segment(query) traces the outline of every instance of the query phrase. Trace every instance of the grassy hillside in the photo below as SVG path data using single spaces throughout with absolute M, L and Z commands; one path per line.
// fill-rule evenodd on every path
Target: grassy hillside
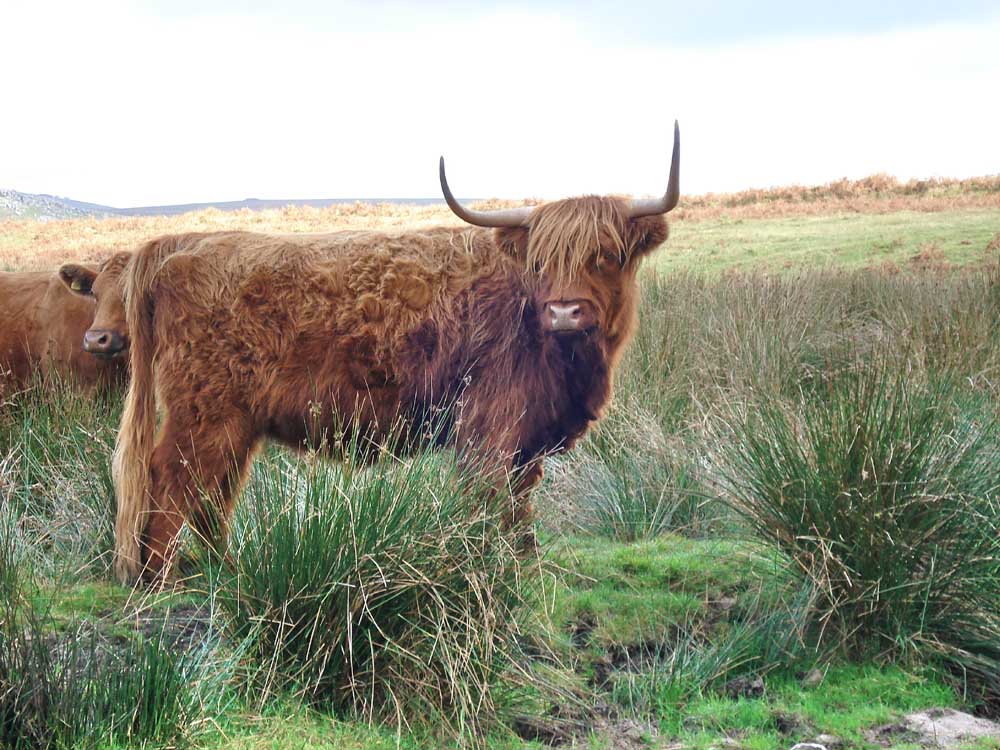
M 732 267 L 779 268 L 827 263 L 855 268 L 888 264 L 907 267 L 917 253 L 961 264 L 979 262 L 987 245 L 1000 233 L 1000 178 L 981 178 L 976 180 L 897 183 L 882 175 L 854 182 L 842 181 L 818 188 L 784 188 L 724 195 L 685 196 L 671 217 L 672 237 L 665 251 L 657 256 L 659 267 L 719 270 Z M 153 236 L 186 231 L 241 230 L 268 232 L 318 232 L 365 229 L 396 231 L 412 227 L 461 224 L 444 205 L 422 206 L 360 203 L 323 208 L 297 207 L 259 211 L 204 210 L 175 216 L 89 218 L 40 223 L 28 220 L 0 220 L 0 269 L 51 269 L 68 260 L 97 260 L 112 251 L 132 249 Z M 508 206 L 511 202 L 487 201 L 481 208 Z
M 905 211 L 883 214 L 841 214 L 776 218 L 743 219 L 723 218 L 695 222 L 683 221 L 672 223 L 671 237 L 663 252 L 656 256 L 655 267 L 662 272 L 685 270 L 715 273 L 730 270 L 758 270 L 781 271 L 817 268 L 859 268 L 884 267 L 889 270 L 911 268 L 921 269 L 980 264 L 996 258 L 1000 250 L 1000 209 L 970 209 L 955 211 L 921 212 Z

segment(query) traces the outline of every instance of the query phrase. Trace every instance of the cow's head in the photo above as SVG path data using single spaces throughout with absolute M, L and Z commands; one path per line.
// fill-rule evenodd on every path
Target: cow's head
M 446 182 L 443 157 L 440 164 L 440 179 L 445 198 L 452 210 L 462 219 L 474 225 L 496 228 L 498 245 L 523 261 L 532 286 L 537 317 L 545 334 L 572 336 L 598 331 L 610 342 L 627 336 L 634 314 L 635 280 L 639 264 L 644 255 L 664 242 L 668 234 L 664 215 L 675 207 L 679 198 L 679 128 L 675 122 L 672 158 L 667 191 L 662 197 L 653 199 L 628 199 L 592 196 L 556 201 L 538 206 L 495 211 L 475 211 L 465 208 L 454 198 Z
M 87 352 L 103 358 L 123 356 L 127 351 L 129 339 L 125 318 L 123 299 L 119 284 L 122 273 L 131 254 L 127 252 L 119 252 L 107 259 L 95 270 L 89 267 L 71 263 L 63 265 L 59 271 L 60 278 L 74 293 L 95 298 L 96 306 L 93 322 L 84 335 L 83 348 Z

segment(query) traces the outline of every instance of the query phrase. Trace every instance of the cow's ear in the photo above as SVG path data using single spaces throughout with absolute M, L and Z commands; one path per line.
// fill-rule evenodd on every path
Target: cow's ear
M 655 215 L 631 220 L 628 222 L 629 228 L 629 237 L 630 257 L 635 258 L 640 257 L 662 245 L 666 241 L 668 234 L 667 222 L 662 215 Z
M 92 290 L 93 284 L 98 274 L 95 269 L 85 266 L 72 263 L 68 263 L 63 265 L 59 270 L 59 276 L 61 281 L 74 293 L 86 296 L 92 295 Z
M 528 244 L 529 230 L 523 227 L 515 228 L 501 228 L 495 230 L 495 241 L 499 248 L 510 255 L 523 261 L 526 257 Z

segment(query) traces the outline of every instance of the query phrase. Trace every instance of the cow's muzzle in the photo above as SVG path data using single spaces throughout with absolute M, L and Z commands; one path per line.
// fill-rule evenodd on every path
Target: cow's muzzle
M 577 300 L 567 300 L 549 301 L 545 303 L 542 318 L 542 329 L 548 332 L 561 333 L 571 333 L 588 331 L 596 326 L 596 317 L 593 306 L 588 300 Z
M 110 358 L 122 355 L 127 347 L 127 338 L 114 330 L 89 330 L 84 334 L 83 347 L 85 351 L 99 357 Z

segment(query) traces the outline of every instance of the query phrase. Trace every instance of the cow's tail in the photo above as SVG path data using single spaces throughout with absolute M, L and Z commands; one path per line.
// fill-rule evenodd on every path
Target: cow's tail
M 115 530 L 115 574 L 124 583 L 134 582 L 142 572 L 141 541 L 151 507 L 150 467 L 157 419 L 153 366 L 154 342 L 152 284 L 164 252 L 161 240 L 152 240 L 137 250 L 123 274 L 122 283 L 127 329 L 130 339 L 130 379 L 112 462 L 112 472 L 117 502 Z

